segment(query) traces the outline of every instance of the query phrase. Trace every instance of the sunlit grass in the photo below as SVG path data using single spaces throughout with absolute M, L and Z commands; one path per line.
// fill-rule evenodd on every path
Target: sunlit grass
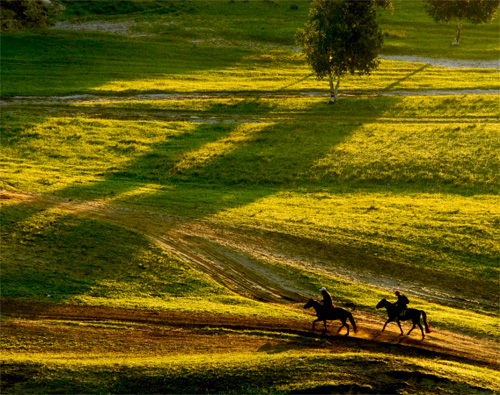
M 185 263 L 167 253 L 140 234 L 117 226 L 64 213 L 56 209 L 43 209 L 7 203 L 2 205 L 2 297 L 51 302 L 65 302 L 85 296 L 92 298 L 123 299 L 124 303 L 128 300 L 143 297 L 150 297 L 154 300 L 171 296 L 232 295 L 227 290 Z
M 422 376 L 429 380 L 429 388 L 419 384 L 419 393 L 432 393 L 436 390 L 434 379 L 451 391 L 462 389 L 473 391 L 478 387 L 494 391 L 498 389 L 497 372 L 491 369 L 472 366 L 447 360 L 430 360 L 371 352 L 347 352 L 333 353 L 326 351 L 279 353 L 258 353 L 206 354 L 169 357 L 163 356 L 142 357 L 99 355 L 91 355 L 83 360 L 79 354 L 64 353 L 60 354 L 8 354 L 3 357 L 9 370 L 19 366 L 32 371 L 39 389 L 48 390 L 62 386 L 69 393 L 86 386 L 88 393 L 103 390 L 122 392 L 125 388 L 135 391 L 145 384 L 159 392 L 171 392 L 204 393 L 209 392 L 203 383 L 213 390 L 229 393 L 237 393 L 242 390 L 253 392 L 287 393 L 292 389 L 308 388 L 328 384 L 333 386 L 348 383 L 357 383 L 358 387 L 366 389 L 382 384 L 375 377 L 384 378 L 389 383 L 393 382 L 390 374 L 403 374 L 407 372 L 410 388 L 413 381 Z M 17 389 L 30 389 L 30 381 Z M 40 364 L 45 366 L 42 372 Z
M 494 190 L 499 157 L 495 149 L 497 105 L 496 96 L 485 95 L 477 97 L 457 97 L 347 99 L 332 111 L 317 98 L 271 99 L 248 100 L 240 98 L 224 99 L 190 100 L 195 110 L 189 110 L 186 103 L 178 100 L 140 103 L 114 102 L 107 105 L 95 104 L 102 112 L 110 111 L 109 116 L 119 118 L 122 111 L 195 111 L 208 117 L 223 113 L 253 117 L 236 123 L 146 121 L 111 119 L 92 120 L 81 117 L 25 117 L 18 115 L 16 106 L 4 116 L 2 154 L 3 186 L 35 191 L 58 191 L 67 186 L 117 179 L 144 184 L 158 183 L 164 185 L 178 181 L 209 182 L 228 184 L 266 184 L 282 185 L 289 182 L 314 183 L 346 182 L 352 184 L 380 183 L 418 185 L 434 191 L 437 186 L 487 191 Z M 86 104 L 67 107 L 54 106 L 56 112 L 69 108 L 88 108 Z M 279 116 L 278 122 L 269 123 L 275 115 Z
M 234 316 L 251 317 L 304 319 L 305 315 L 299 314 L 296 310 L 279 305 L 268 304 L 255 301 L 235 294 L 221 295 L 207 295 L 203 297 L 191 297 L 187 296 L 177 297 L 167 296 L 163 297 L 149 296 L 146 291 L 141 293 L 145 296 L 136 296 L 142 294 L 135 288 L 126 289 L 124 284 L 101 284 L 95 286 L 106 296 L 92 296 L 95 292 L 74 296 L 68 302 L 90 306 L 104 306 L 137 309 L 164 311 L 176 311 L 194 313 L 221 314 L 230 314 Z M 113 292 L 106 292 L 106 286 L 113 285 Z
M 490 94 L 431 96 L 367 97 L 344 97 L 335 108 L 327 105 L 324 97 L 301 97 L 285 95 L 281 97 L 249 96 L 235 94 L 220 98 L 208 96 L 178 98 L 174 96 L 140 100 L 113 98 L 104 101 L 75 103 L 70 105 L 49 106 L 54 116 L 70 112 L 88 111 L 90 109 L 98 109 L 103 118 L 107 116 L 117 118 L 140 112 L 142 116 L 158 117 L 161 112 L 213 116 L 219 115 L 237 121 L 237 116 L 254 116 L 256 121 L 277 116 L 279 121 L 313 116 L 315 120 L 325 117 L 329 120 L 341 121 L 350 120 L 362 121 L 366 119 L 377 119 L 420 122 L 439 121 L 484 121 L 495 122 L 500 115 L 498 104 L 498 95 Z M 35 107 L 24 105 L 23 112 L 35 115 Z M 19 111 L 15 105 L 11 105 L 9 112 Z
M 382 256 L 400 262 L 399 272 L 415 270 L 415 266 L 439 272 L 474 278 L 496 281 L 498 277 L 496 258 L 499 252 L 497 240 L 499 236 L 496 226 L 500 218 L 500 211 L 495 197 L 486 196 L 471 198 L 451 195 L 371 193 L 309 193 L 285 192 L 264 198 L 240 208 L 229 209 L 214 216 L 214 220 L 233 226 L 241 226 L 299 236 L 333 245 L 347 245 L 354 250 L 363 251 L 374 256 Z M 357 263 L 360 269 L 370 263 L 366 261 Z M 333 265 L 340 264 L 343 258 L 339 255 L 339 262 L 332 262 Z M 381 270 L 373 266 L 371 270 Z
M 132 309 L 232 315 L 236 316 L 305 319 L 305 315 L 294 306 L 282 306 L 258 302 L 232 293 L 185 263 L 165 253 L 138 234 L 117 226 L 66 214 L 58 209 L 41 210 L 21 205 L 3 204 L 2 212 L 3 257 L 2 261 L 3 297 L 91 306 L 102 306 Z M 400 246 L 401 238 L 382 238 L 380 233 L 401 234 L 401 229 L 386 224 L 387 218 L 398 217 L 404 222 L 405 211 L 392 211 L 395 201 L 385 198 L 376 202 L 374 196 L 366 197 L 361 203 L 357 197 L 347 196 L 327 202 L 323 193 L 320 205 L 313 206 L 319 200 L 285 196 L 280 196 L 248 206 L 244 214 L 239 210 L 231 210 L 211 220 L 222 222 L 229 219 L 230 226 L 258 228 L 328 243 L 333 239 L 365 254 L 364 267 L 357 267 L 359 262 L 332 262 L 332 265 L 350 264 L 352 269 L 378 269 L 367 265 L 375 262 L 367 257 L 385 254 L 385 259 L 411 260 L 413 252 L 420 251 L 419 260 L 406 267 L 406 271 L 433 258 L 432 272 L 443 272 L 442 281 L 453 278 L 445 272 L 454 271 L 456 276 L 468 277 L 472 273 L 463 273 L 469 261 L 477 263 L 468 267 L 477 277 L 485 277 L 484 270 L 489 270 L 483 253 L 482 264 L 463 257 L 463 267 L 454 265 L 460 250 L 455 253 L 455 260 L 445 261 L 437 253 L 429 255 L 433 251 L 447 246 L 426 245 L 444 232 L 435 224 L 426 225 L 421 216 L 432 213 L 439 218 L 447 213 L 434 212 L 450 205 L 435 199 L 412 199 L 413 211 L 426 226 L 405 226 L 405 238 L 412 241 L 421 239 L 420 243 Z M 354 302 L 360 309 L 373 310 L 377 302 L 388 295 L 381 289 L 345 280 L 318 267 L 297 265 L 292 266 L 286 261 L 268 261 L 267 265 L 285 278 L 293 278 L 314 295 L 322 285 L 334 292 L 337 303 Z M 412 297 L 414 307 L 426 310 L 434 325 L 489 336 L 498 335 L 498 319 L 493 315 L 441 306 Z M 387 216 L 362 220 L 373 203 Z M 343 206 L 344 219 L 330 215 L 338 206 Z M 480 206 L 475 213 L 478 223 L 484 223 Z M 445 229 L 450 240 L 450 230 L 454 228 L 449 224 Z M 346 204 L 352 207 L 350 216 Z M 278 212 L 283 206 L 289 209 Z
M 164 75 L 160 77 L 129 80 L 110 81 L 103 85 L 94 88 L 95 93 L 165 92 L 173 93 L 212 92 L 277 92 L 318 91 L 328 92 L 328 84 L 326 80 L 318 81 L 312 74 L 302 55 L 276 51 L 271 51 L 264 55 L 247 57 L 230 67 L 207 70 L 186 74 Z M 425 90 L 498 89 L 499 85 L 498 71 L 490 69 L 446 69 L 423 64 L 393 61 L 381 61 L 380 67 L 369 76 L 360 77 L 348 76 L 342 77 L 340 92 L 349 91 L 379 93 L 402 90 L 418 91 Z
M 469 279 L 463 286 L 472 294 L 491 295 L 497 285 L 498 223 L 500 214 L 494 196 L 499 158 L 495 145 L 498 108 L 496 95 L 345 99 L 333 110 L 318 98 L 253 99 L 229 98 L 190 100 L 194 111 L 209 117 L 214 115 L 254 117 L 253 121 L 225 122 L 171 122 L 159 120 L 97 119 L 58 116 L 67 109 L 86 110 L 91 104 L 48 106 L 55 112 L 49 117 L 34 116 L 35 107 L 25 106 L 25 113 L 20 115 L 15 105 L 4 117 L 2 150 L 3 186 L 8 189 L 54 193 L 67 198 L 96 199 L 113 204 L 134 206 L 192 218 L 207 217 L 216 222 L 288 235 L 361 254 L 363 265 L 354 259 L 334 263 L 375 271 L 389 270 L 389 262 L 398 265 L 400 275 L 454 288 L 458 279 Z M 185 100 L 168 100 L 156 102 L 115 102 L 94 104 L 101 112 L 156 111 L 190 111 Z M 124 288 L 112 278 L 93 285 L 85 297 L 87 301 L 121 294 Z M 129 296 L 142 306 L 152 306 L 156 303 L 136 296 L 141 293 L 139 281 Z M 380 267 L 379 256 L 386 262 Z
M 500 158 L 495 149 L 498 124 L 464 124 L 452 122 L 443 125 L 430 122 L 425 124 L 408 122 L 404 124 L 384 122 L 386 123 L 366 123 L 352 133 L 349 137 L 329 151 L 325 156 L 314 163 L 311 168 L 311 176 L 318 179 L 372 181 L 390 182 L 399 180 L 407 182 L 437 182 L 443 184 L 468 184 L 497 185 L 496 169 L 500 163 Z
M 232 48 L 217 48 L 214 55 L 213 48 L 207 47 L 196 48 L 191 51 L 177 44 L 143 43 L 132 42 L 128 51 L 125 39 L 113 38 L 110 44 L 108 57 L 96 57 L 91 53 L 75 53 L 74 37 L 56 36 L 15 36 L 6 38 L 3 71 L 5 81 L 1 90 L 4 96 L 23 95 L 67 95 L 83 93 L 105 95 L 148 93 L 164 93 L 255 92 L 282 93 L 302 91 L 313 91 L 328 92 L 328 82 L 324 80 L 317 81 L 301 53 L 278 50 L 239 50 Z M 426 64 L 382 60 L 379 68 L 368 77 L 346 76 L 341 79 L 340 92 L 381 93 L 402 90 L 428 90 L 499 89 L 498 69 L 450 69 L 430 66 Z M 70 57 L 69 61 L 83 66 L 60 68 L 53 66 L 56 54 L 50 53 L 55 48 L 66 48 L 68 52 L 61 56 Z M 78 38 L 84 48 L 94 45 L 100 47 L 106 42 L 103 38 L 84 35 Z M 35 55 L 23 54 L 29 57 L 20 64 L 17 46 L 34 46 Z M 85 78 L 80 78 L 87 73 L 79 67 L 85 67 L 100 71 Z M 136 52 L 141 57 L 132 63 L 128 58 Z M 165 58 L 164 53 L 175 53 L 179 56 Z M 109 58 L 123 59 L 120 63 Z
M 262 123 L 257 125 L 245 124 L 239 125 L 236 129 L 232 130 L 228 135 L 214 142 L 206 144 L 199 148 L 184 155 L 173 168 L 173 173 L 177 172 L 181 173 L 206 166 L 212 161 L 222 156 L 229 155 L 235 151 L 240 150 L 246 143 L 255 139 L 254 135 L 263 129 L 270 126 L 270 124 Z
M 485 342 L 498 338 L 500 327 L 495 308 L 498 298 L 499 213 L 496 180 L 500 159 L 497 151 L 498 95 L 466 95 L 461 90 L 499 90 L 498 69 L 451 69 L 385 60 L 371 76 L 342 78 L 341 99 L 336 106 L 326 106 L 328 82 L 315 79 L 301 54 L 294 51 L 294 32 L 306 19 L 309 2 L 282 1 L 236 2 L 70 2 L 65 12 L 71 17 L 119 21 L 132 15 L 138 23 L 132 30 L 153 35 L 139 38 L 96 33 L 57 31 L 34 31 L 2 35 L 2 95 L 9 100 L 2 104 L 1 189 L 48 194 L 43 207 L 2 200 L 2 297 L 49 308 L 62 304 L 89 309 L 100 307 L 140 314 L 230 317 L 237 326 L 240 319 L 288 320 L 309 329 L 312 318 L 299 303 L 279 304 L 264 303 L 235 294 L 186 262 L 166 252 L 143 234 L 100 219 L 86 217 L 85 204 L 118 210 L 135 209 L 139 229 L 148 209 L 161 217 L 165 232 L 178 218 L 264 238 L 270 243 L 284 239 L 292 254 L 251 255 L 282 278 L 292 279 L 314 298 L 322 285 L 332 292 L 336 304 L 356 306 L 352 312 L 386 319 L 374 306 L 381 298 L 393 296 L 383 278 L 442 292 L 444 302 L 431 302 L 417 292 L 411 295 L 411 307 L 425 310 L 439 342 L 447 330 L 475 336 Z M 255 330 L 186 327 L 108 320 L 13 318 L 2 315 L 2 393 L 235 393 L 346 392 L 469 393 L 499 390 L 498 371 L 419 351 L 420 358 L 402 356 L 397 345 L 372 340 L 367 330 L 345 339 L 312 337 Z M 395 1 L 395 14 L 380 14 L 386 40 L 382 53 L 458 59 L 498 59 L 498 19 L 491 25 L 465 26 L 463 44 L 451 48 L 453 26 L 435 23 L 424 13 L 421 1 Z M 8 98 L 17 95 L 43 96 L 89 94 L 102 95 L 100 102 L 14 104 Z M 122 100 L 137 93 L 208 94 L 183 98 Z M 457 91 L 450 96 L 376 96 L 404 90 L 418 93 L 429 90 Z M 467 310 L 453 298 L 457 295 L 473 301 Z M 307 247 L 311 262 L 292 256 Z

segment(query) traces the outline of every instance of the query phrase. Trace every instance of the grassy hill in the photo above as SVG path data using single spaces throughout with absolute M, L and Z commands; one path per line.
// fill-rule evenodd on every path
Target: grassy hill
M 326 81 L 317 81 L 294 45 L 294 33 L 307 17 L 308 1 L 276 1 L 180 2 L 175 1 L 64 1 L 66 9 L 59 19 L 73 22 L 63 28 L 2 34 L 1 226 L 2 232 L 2 392 L 13 393 L 491 393 L 498 391 L 499 280 L 498 131 L 498 68 L 440 68 L 420 61 L 383 60 L 372 76 L 343 78 L 339 103 L 329 107 Z M 491 25 L 465 26 L 463 44 L 452 48 L 453 26 L 433 23 L 417 1 L 394 1 L 395 13 L 379 15 L 386 38 L 383 55 L 439 57 L 472 61 L 498 59 L 498 19 Z M 327 286 L 337 305 L 352 310 L 360 330 L 348 338 L 311 332 L 312 316 L 301 308 L 309 297 L 319 298 L 319 287 Z M 411 298 L 411 307 L 426 310 L 434 331 L 421 343 L 419 329 L 402 338 L 394 323 L 380 334 L 386 315 L 374 307 L 381 298 L 390 298 L 398 288 Z M 339 327 L 329 323 L 331 335 Z

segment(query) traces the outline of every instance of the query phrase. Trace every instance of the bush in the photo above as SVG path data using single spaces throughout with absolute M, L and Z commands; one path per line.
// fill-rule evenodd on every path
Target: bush
M 15 31 L 24 29 L 45 27 L 50 25 L 49 17 L 55 14 L 63 8 L 61 5 L 49 0 L 2 0 L 2 6 L 0 10 L 0 27 L 1 31 Z

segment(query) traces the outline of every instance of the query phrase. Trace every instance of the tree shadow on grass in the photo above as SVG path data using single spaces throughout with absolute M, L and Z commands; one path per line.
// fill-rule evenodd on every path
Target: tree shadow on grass
M 253 51 L 230 48 L 220 48 L 187 46 L 173 43 L 133 39 L 105 34 L 61 31 L 48 31 L 43 34 L 24 33 L 8 34 L 2 35 L 2 96 L 29 95 L 61 95 L 91 93 L 96 88 L 110 82 L 128 81 L 136 79 L 145 79 L 160 78 L 168 74 L 182 74 L 227 67 L 239 61 Z
M 423 71 L 428 68 L 432 66 L 428 64 L 424 64 L 419 68 L 413 71 L 398 79 L 384 88 L 383 91 L 387 92 L 392 90 L 396 87 L 412 77 Z
M 303 119 L 277 122 L 231 123 L 201 123 L 186 133 L 180 133 L 160 144 L 153 146 L 149 152 L 134 159 L 119 169 L 103 176 L 103 181 L 63 188 L 56 193 L 66 198 L 93 199 L 113 198 L 112 203 L 137 206 L 191 219 L 199 219 L 236 207 L 241 207 L 282 191 L 294 190 L 302 185 L 312 185 L 309 170 L 314 163 L 347 138 L 360 126 L 360 122 L 329 120 L 327 114 L 343 108 L 327 106 L 326 102 L 310 108 L 311 114 L 323 113 L 321 121 Z M 48 289 L 56 287 L 55 292 L 64 298 L 87 292 L 100 278 L 108 279 L 111 266 L 116 265 L 116 273 L 126 270 L 136 251 L 142 249 L 140 240 L 133 242 L 139 235 L 112 228 L 116 225 L 73 216 L 64 216 L 54 220 L 59 224 L 33 236 L 38 238 L 37 251 L 28 248 L 27 259 L 14 258 L 20 265 L 12 265 L 7 273 L 16 293 L 24 287 L 30 296 L 34 292 L 42 295 Z M 38 215 L 50 215 L 39 209 L 35 210 L 26 205 L 17 205 L 7 210 L 17 213 L 13 221 L 19 224 Z M 127 245 L 119 257 L 112 258 L 105 246 Z M 374 122 L 383 108 L 367 109 L 366 118 Z M 144 193 L 134 193 L 147 185 L 153 186 Z M 131 240 L 114 240 L 115 235 L 124 235 Z M 257 106 L 261 115 L 272 110 Z M 38 255 L 44 257 L 41 266 L 36 264 Z M 31 237 L 32 232 L 28 229 L 25 237 Z M 4 296 L 21 297 L 7 292 Z M 100 272 L 107 267 L 108 274 Z M 49 203 L 44 209 L 51 208 Z M 87 245 L 90 239 L 93 245 Z
M 397 98 L 384 98 L 384 106 L 368 106 L 366 100 L 359 103 L 346 102 L 336 107 L 320 102 L 303 111 L 305 117 L 274 122 L 272 117 L 267 116 L 273 109 L 271 105 L 261 105 L 253 99 L 236 105 L 237 109 L 227 109 L 232 112 L 238 109 L 248 113 L 257 112 L 253 122 L 231 122 L 199 123 L 191 132 L 179 134 L 153 147 L 148 153 L 129 162 L 123 167 L 106 175 L 104 180 L 79 186 L 70 186 L 56 193 L 67 198 L 114 198 L 114 202 L 149 207 L 155 207 L 172 214 L 202 217 L 235 207 L 239 207 L 275 193 L 302 185 L 310 185 L 316 182 L 310 171 L 312 165 L 345 140 L 362 125 L 347 106 L 355 104 L 357 116 L 359 111 L 364 111 L 364 121 L 372 122 L 391 105 L 397 102 Z M 142 185 L 153 185 L 157 186 L 142 194 L 128 195 Z M 218 107 L 205 112 L 206 117 L 215 112 L 220 114 L 222 109 Z M 350 113 L 350 117 L 341 115 Z
M 144 236 L 108 223 L 68 214 L 50 212 L 44 209 L 24 203 L 3 206 L 1 215 L 2 229 L 2 239 L 4 259 L 2 263 L 2 298 L 10 298 L 33 299 L 46 302 L 60 302 L 75 295 L 83 294 L 103 279 L 121 278 L 127 273 L 128 275 L 141 270 L 133 266 L 134 258 L 148 243 Z

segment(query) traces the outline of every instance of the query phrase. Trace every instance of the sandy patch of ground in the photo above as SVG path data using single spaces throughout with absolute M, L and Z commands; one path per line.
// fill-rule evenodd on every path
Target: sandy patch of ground
M 131 29 L 136 25 L 136 22 L 130 21 L 101 21 L 79 22 L 62 21 L 56 23 L 53 27 L 53 29 L 81 31 L 90 31 L 124 35 L 132 37 L 139 37 L 150 36 L 152 35 L 135 32 Z
M 453 68 L 470 68 L 493 69 L 500 69 L 500 60 L 460 60 L 441 58 L 433 58 L 413 56 L 388 56 L 380 55 L 379 58 L 385 60 L 389 60 L 407 62 L 422 63 L 427 64 L 438 67 Z

